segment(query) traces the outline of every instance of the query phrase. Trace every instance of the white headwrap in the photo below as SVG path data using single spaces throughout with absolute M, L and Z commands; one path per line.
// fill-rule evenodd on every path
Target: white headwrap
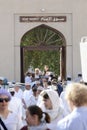
M 61 112 L 60 105 L 60 100 L 57 92 L 53 90 L 49 89 L 42 91 L 40 95 L 43 96 L 47 93 L 52 103 L 52 108 L 54 108 L 50 110 L 45 108 L 45 106 L 42 107 L 43 111 L 47 112 L 50 116 L 52 121 L 53 120 L 57 117 L 57 116 L 61 114 L 62 110 Z M 43 103 L 43 105 L 44 105 L 44 104 Z

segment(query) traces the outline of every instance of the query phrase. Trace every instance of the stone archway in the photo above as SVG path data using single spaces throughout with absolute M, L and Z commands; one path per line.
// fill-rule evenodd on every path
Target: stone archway
M 43 24 L 41 24 L 41 25 L 34 28 L 30 30 L 24 34 L 21 40 L 21 47 L 20 45 L 21 52 L 20 50 L 21 54 L 21 82 L 24 82 L 24 54 L 25 50 L 31 51 L 36 50 L 43 51 L 50 50 L 59 51 L 60 53 L 60 75 L 62 79 L 66 79 L 66 43 L 65 38 L 62 33 L 55 29 Z M 34 39 L 34 36 L 32 41 L 31 43 L 30 41 L 32 38 L 31 32 L 33 32 L 33 36 L 34 34 L 36 38 L 37 37 L 38 38 Z M 27 36 L 30 39 L 26 39 Z

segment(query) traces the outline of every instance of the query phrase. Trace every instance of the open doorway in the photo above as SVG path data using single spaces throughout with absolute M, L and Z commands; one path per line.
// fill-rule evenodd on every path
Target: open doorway
M 27 71 L 30 66 L 34 67 L 32 68 L 39 67 L 42 71 L 43 66 L 46 64 L 48 64 L 51 70 L 54 71 L 56 75 L 60 75 L 62 79 L 65 79 L 66 77 L 66 47 L 65 38 L 64 38 L 63 34 L 56 30 L 46 25 L 43 24 L 30 30 L 24 34 L 21 40 L 21 47 L 20 45 L 21 52 L 21 82 L 24 82 L 24 75 L 26 71 Z

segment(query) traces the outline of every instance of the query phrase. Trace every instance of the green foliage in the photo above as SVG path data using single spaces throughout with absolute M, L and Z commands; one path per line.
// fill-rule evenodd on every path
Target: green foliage
M 25 73 L 29 67 L 32 66 L 34 69 L 38 67 L 42 72 L 44 69 L 44 65 L 47 64 L 52 72 L 54 72 L 57 76 L 60 72 L 60 65 L 59 58 L 60 60 L 60 55 L 59 51 L 26 51 L 24 58 L 25 63 L 24 64 L 25 68 L 24 66 Z

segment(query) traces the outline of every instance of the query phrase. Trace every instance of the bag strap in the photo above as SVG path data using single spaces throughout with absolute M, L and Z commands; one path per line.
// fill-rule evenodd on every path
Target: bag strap
M 0 123 L 4 129 L 4 130 L 8 130 L 5 125 L 1 118 L 0 119 Z

